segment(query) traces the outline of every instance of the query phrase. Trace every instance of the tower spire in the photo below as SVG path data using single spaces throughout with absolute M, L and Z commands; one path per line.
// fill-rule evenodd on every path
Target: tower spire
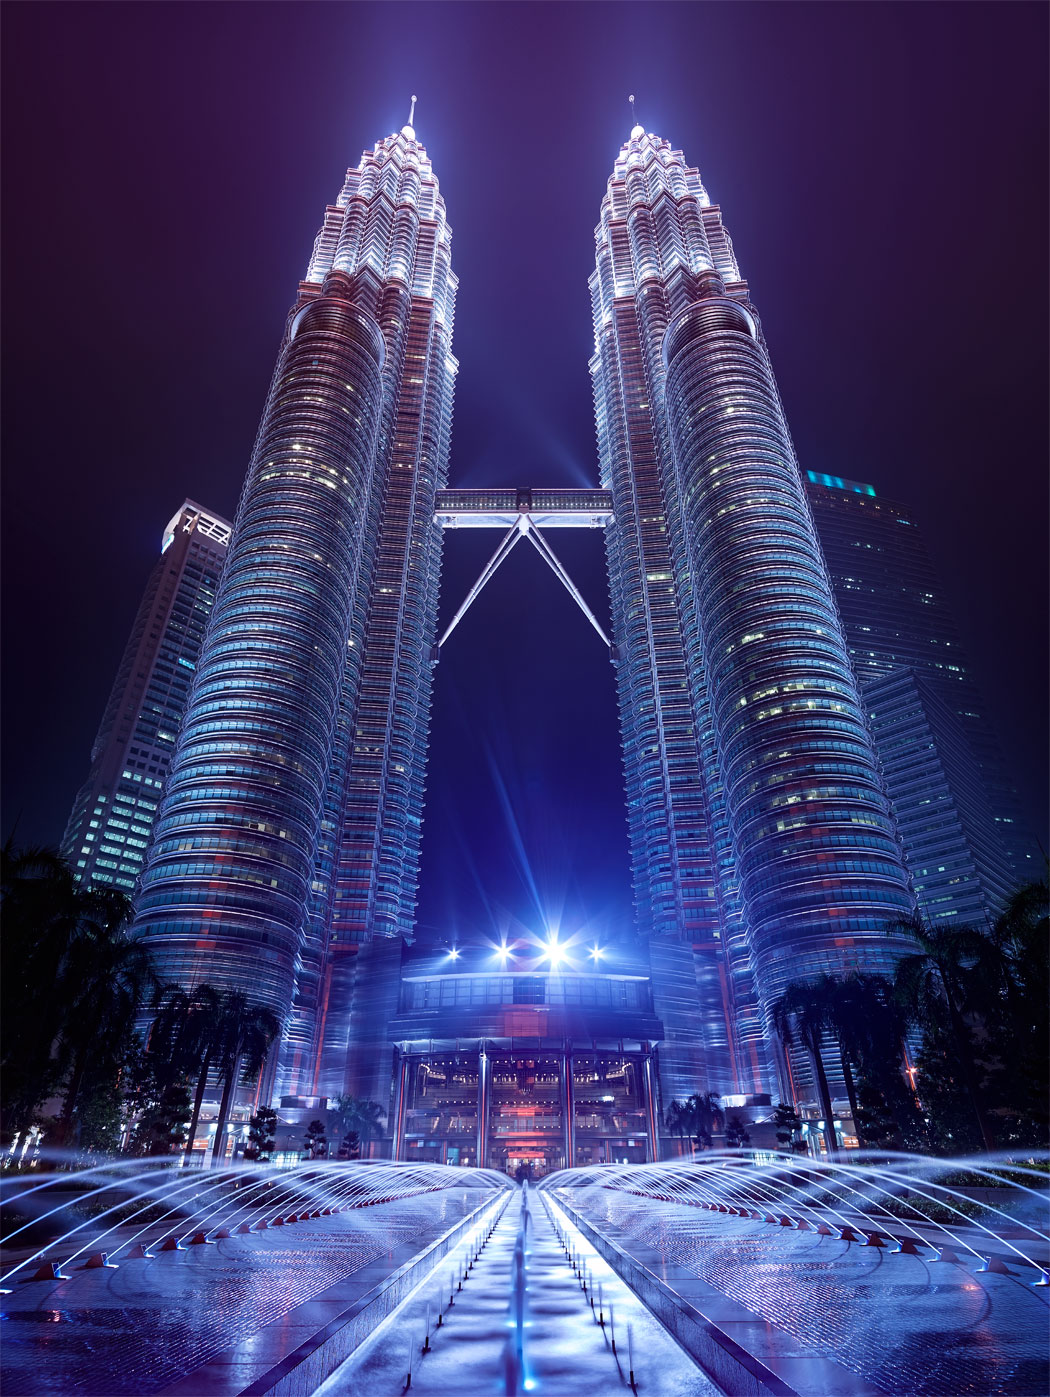
M 417 101 L 417 97 L 414 93 L 411 98 L 408 122 L 401 129 L 401 133 L 407 140 L 412 141 L 416 138 L 413 124 L 415 107 Z
M 628 100 L 630 104 L 632 113 L 632 123 L 631 138 L 635 139 L 639 138 L 645 134 L 644 128 L 638 122 L 635 107 L 635 94 L 630 94 Z

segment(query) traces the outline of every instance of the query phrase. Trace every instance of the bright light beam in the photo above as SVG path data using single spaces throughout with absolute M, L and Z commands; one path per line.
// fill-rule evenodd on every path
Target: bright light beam
M 543 953 L 550 963 L 551 970 L 556 971 L 567 956 L 567 948 L 559 943 L 553 936 L 546 944 Z

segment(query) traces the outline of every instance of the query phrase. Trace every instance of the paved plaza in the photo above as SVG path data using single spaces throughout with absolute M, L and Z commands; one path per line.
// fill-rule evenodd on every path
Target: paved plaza
M 411 1393 L 427 1397 L 444 1397 L 450 1393 L 505 1397 L 509 1393 L 534 1391 L 556 1397 L 601 1397 L 614 1392 L 630 1392 L 632 1356 L 637 1391 L 649 1397 L 715 1397 L 720 1392 L 640 1301 L 576 1233 L 572 1246 L 586 1268 L 587 1291 L 566 1254 L 537 1193 L 528 1194 L 524 1219 L 518 1198 L 512 1201 L 460 1290 L 450 1292 L 452 1267 L 442 1267 L 323 1385 L 318 1397 L 403 1397 L 409 1363 L 412 1367 Z M 515 1249 L 520 1236 L 524 1245 L 524 1292 L 521 1363 L 515 1358 Z M 430 1352 L 422 1354 L 429 1319 Z
M 326 1324 L 460 1220 L 494 1197 L 491 1190 L 446 1189 L 335 1216 L 306 1219 L 299 1224 L 121 1263 L 116 1269 L 74 1269 L 67 1281 L 13 1281 L 12 1293 L 3 1297 L 3 1390 L 6 1397 L 30 1397 L 75 1392 L 91 1397 L 138 1397 L 171 1389 L 186 1396 L 231 1397 L 253 1383 Z
M 1006 1397 L 1044 1397 L 1050 1388 L 1046 1355 L 1048 1289 L 1031 1285 L 1040 1273 L 1021 1266 L 1007 1268 L 1014 1274 L 979 1272 L 973 1263 L 933 1262 L 932 1253 L 908 1255 L 690 1207 L 594 1187 L 564 1190 L 565 1198 L 596 1230 L 657 1275 L 670 1288 L 800 1393 L 836 1396 L 844 1392 L 875 1391 L 899 1397 Z
M 140 1260 L 114 1235 L 116 1267 L 84 1266 L 85 1240 L 65 1279 L 31 1280 L 32 1265 L 12 1275 L 3 1302 L 3 1391 L 11 1397 L 75 1393 L 90 1397 L 308 1397 L 444 1395 L 587 1397 L 621 1390 L 645 1397 L 959 1397 L 1043 1397 L 1050 1387 L 1045 1356 L 1049 1288 L 1032 1285 L 1042 1272 L 1016 1263 L 982 1272 L 975 1261 L 936 1261 L 928 1245 L 911 1255 L 657 1197 L 624 1191 L 632 1179 L 560 1176 L 544 1189 L 510 1189 L 495 1176 L 475 1175 L 464 1188 L 450 1169 L 440 1187 L 390 1199 L 388 1176 L 372 1173 L 380 1202 L 171 1251 L 157 1250 L 164 1228 L 158 1223 L 152 1256 Z

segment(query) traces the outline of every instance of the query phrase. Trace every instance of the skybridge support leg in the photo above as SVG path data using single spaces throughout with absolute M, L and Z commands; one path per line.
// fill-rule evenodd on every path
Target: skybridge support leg
M 449 624 L 434 650 L 431 659 L 433 664 L 437 662 L 442 647 L 485 586 L 520 539 L 523 531 L 520 525 L 517 521 L 504 536 L 499 545 Z
M 617 657 L 615 650 L 600 624 L 550 545 L 526 513 L 522 513 L 505 535 L 431 653 L 431 665 L 438 663 L 442 648 L 472 604 L 521 538 L 527 536 L 540 555 L 567 591 L 611 653 L 614 663 Z
M 543 535 L 535 525 L 530 525 L 527 530 L 528 537 L 554 573 L 563 584 L 584 615 L 608 648 L 612 649 L 611 643 L 598 621 L 588 606 L 566 570 Z

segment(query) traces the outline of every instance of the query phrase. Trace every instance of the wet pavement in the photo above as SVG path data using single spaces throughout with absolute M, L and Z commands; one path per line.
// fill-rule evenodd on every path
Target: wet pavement
M 507 1393 L 532 1392 L 557 1397 L 606 1397 L 617 1392 L 631 1393 L 631 1359 L 633 1355 L 635 1393 L 650 1397 L 717 1397 L 718 1389 L 574 1228 L 568 1231 L 572 1245 L 589 1278 L 586 1293 L 564 1252 L 539 1194 L 531 1192 L 524 1231 L 520 1201 L 513 1199 L 459 1291 L 463 1265 L 462 1250 L 442 1266 L 319 1388 L 318 1397 L 402 1397 L 410 1364 L 412 1397 L 475 1397 L 506 1397 Z M 515 1249 L 523 1239 L 521 1362 L 517 1356 Z M 429 1317 L 429 1352 L 423 1353 Z
M 74 1270 L 67 1281 L 13 1282 L 13 1292 L 2 1299 L 3 1391 L 6 1397 L 41 1397 L 45 1394 L 79 1393 L 87 1397 L 144 1397 L 180 1382 L 180 1393 L 239 1392 L 369 1289 L 494 1194 L 489 1190 L 458 1189 L 426 1194 L 331 1217 L 308 1219 L 292 1226 L 123 1263 L 113 1270 Z M 218 1359 L 221 1370 L 193 1373 Z
M 869 1386 L 897 1397 L 1044 1397 L 1050 1388 L 1047 1360 L 1048 1290 L 1030 1285 L 1039 1273 L 1019 1265 L 1011 1276 L 977 1271 L 976 1265 L 931 1261 L 931 1253 L 913 1256 L 662 1201 L 645 1199 L 596 1186 L 564 1190 L 564 1197 L 589 1223 L 643 1264 L 801 1394 L 836 1393 L 819 1377 L 817 1355 L 829 1357 Z

